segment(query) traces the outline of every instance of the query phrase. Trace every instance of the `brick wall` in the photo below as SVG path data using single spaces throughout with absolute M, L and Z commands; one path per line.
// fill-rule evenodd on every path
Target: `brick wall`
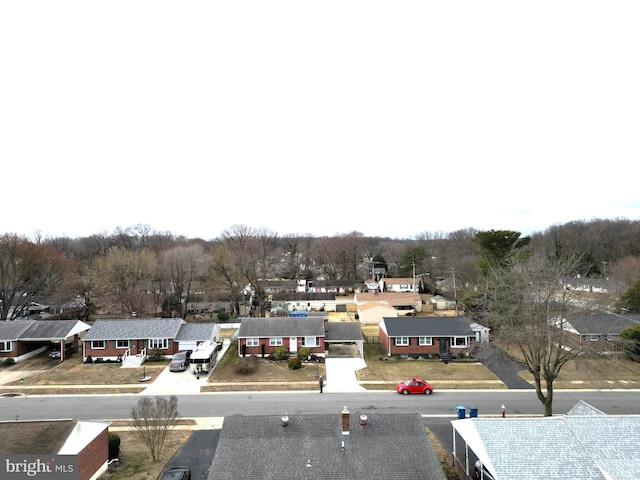
M 78 480 L 90 480 L 95 473 L 101 468 L 103 467 L 108 460 L 108 441 L 109 435 L 108 428 L 105 428 L 95 439 L 79 452 L 78 457 Z

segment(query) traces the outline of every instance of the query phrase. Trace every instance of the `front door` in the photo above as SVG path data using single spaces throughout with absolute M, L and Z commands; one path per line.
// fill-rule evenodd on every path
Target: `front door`
M 289 349 L 290 353 L 296 354 L 298 349 L 297 348 L 297 337 L 290 337 L 289 345 Z
M 449 338 L 447 337 L 441 337 L 440 339 L 439 337 L 440 349 L 440 353 L 448 353 L 449 349 Z

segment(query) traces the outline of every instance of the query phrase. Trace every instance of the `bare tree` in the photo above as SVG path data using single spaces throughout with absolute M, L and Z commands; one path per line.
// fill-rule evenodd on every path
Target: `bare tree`
M 584 347 L 574 341 L 566 322 L 567 313 L 575 309 L 575 301 L 579 293 L 565 288 L 565 280 L 569 272 L 573 271 L 580 260 L 577 255 L 563 253 L 558 251 L 551 254 L 539 251 L 529 257 L 524 258 L 501 276 L 501 284 L 497 287 L 504 293 L 498 297 L 500 302 L 508 302 L 509 306 L 497 306 L 498 314 L 494 316 L 498 339 L 503 345 L 516 346 L 528 371 L 533 375 L 537 397 L 543 405 L 545 416 L 552 416 L 554 383 L 564 365 L 569 361 L 580 358 Z
M 153 267 L 156 260 L 153 254 L 146 250 L 138 250 L 118 249 L 103 257 L 97 258 L 92 271 L 96 287 L 100 292 L 112 295 L 119 301 L 125 312 L 133 312 L 144 313 L 147 294 L 146 292 L 152 279 Z
M 176 396 L 156 396 L 154 401 L 148 397 L 141 398 L 132 410 L 133 425 L 137 434 L 148 449 L 154 462 L 157 462 L 160 458 L 169 430 L 176 425 L 179 415 L 177 406 L 178 401 Z
M 33 300 L 43 294 L 52 294 L 61 284 L 69 263 L 62 253 L 53 246 L 41 243 L 37 244 L 17 235 L 5 234 L 0 237 L 0 320 L 13 320 L 23 315 Z
M 198 244 L 184 246 L 179 246 L 165 252 L 164 257 L 164 264 L 171 286 L 169 298 L 169 311 L 176 308 L 180 317 L 185 319 L 187 314 L 187 308 L 194 282 L 201 279 L 206 261 L 204 252 L 202 246 Z
M 274 254 L 276 250 L 278 235 L 270 230 L 266 229 L 255 229 L 241 225 L 236 225 L 222 234 L 226 244 L 233 256 L 235 264 L 252 290 L 252 308 L 258 310 L 260 316 L 265 316 L 267 297 L 265 287 L 265 283 L 271 278 L 275 261 Z
M 206 277 L 208 285 L 224 285 L 228 294 L 228 298 L 232 305 L 232 316 L 238 316 L 241 312 L 240 307 L 240 303 L 243 299 L 243 283 L 244 278 L 239 269 L 232 251 L 228 245 L 221 243 L 213 245 L 211 249 L 211 255 Z

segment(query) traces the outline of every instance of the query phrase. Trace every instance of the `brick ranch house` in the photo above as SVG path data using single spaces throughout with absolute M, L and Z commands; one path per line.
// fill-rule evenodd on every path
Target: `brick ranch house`
M 305 317 L 259 317 L 243 318 L 238 331 L 238 353 L 239 357 L 248 356 L 268 356 L 273 354 L 278 347 L 286 347 L 291 355 L 296 355 L 300 348 L 307 347 L 311 350 L 311 354 L 320 357 L 325 357 L 332 344 L 342 344 L 347 343 L 356 345 L 361 356 L 363 352 L 363 339 L 359 322 L 329 322 L 327 317 L 317 316 L 309 316 Z
M 215 343 L 219 338 L 219 325 L 213 323 L 199 324 L 189 324 L 180 318 L 137 318 L 133 319 L 98 319 L 82 339 L 83 345 L 83 358 L 86 362 L 90 356 L 93 362 L 111 361 L 122 362 L 124 366 L 134 366 L 142 364 L 153 349 L 158 349 L 162 356 L 170 358 L 177 352 L 181 350 L 194 350 L 197 345 L 205 341 L 211 341 Z
M 619 315 L 611 313 L 572 313 L 561 319 L 557 318 L 552 321 L 555 326 L 564 330 L 569 334 L 565 339 L 567 348 L 584 348 L 599 353 L 622 352 L 620 336 L 621 332 L 635 324 L 640 323 L 640 314 L 633 314 Z
M 387 356 L 430 356 L 446 359 L 459 356 L 468 356 L 474 353 L 476 345 L 476 333 L 472 330 L 469 319 L 462 317 L 385 317 L 379 324 L 379 342 Z

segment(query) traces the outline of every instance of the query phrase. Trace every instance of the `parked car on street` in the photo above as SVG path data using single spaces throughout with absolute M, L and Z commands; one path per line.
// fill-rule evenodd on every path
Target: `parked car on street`
M 188 368 L 190 355 L 190 351 L 184 350 L 185 351 L 180 351 L 174 354 L 171 361 L 169 365 L 169 371 L 184 371 Z
M 174 466 L 166 469 L 162 474 L 160 480 L 191 480 L 191 472 L 189 467 L 185 466 Z
M 428 395 L 433 392 L 433 387 L 428 383 L 420 378 L 416 378 L 414 377 L 396 385 L 396 392 L 406 395 L 412 393 L 420 394 L 424 394 Z
M 48 357 L 52 359 L 61 359 L 61 346 L 60 342 L 52 342 L 49 347 Z M 69 341 L 65 343 L 64 356 L 65 358 L 73 355 L 73 348 L 74 350 L 73 342 Z

